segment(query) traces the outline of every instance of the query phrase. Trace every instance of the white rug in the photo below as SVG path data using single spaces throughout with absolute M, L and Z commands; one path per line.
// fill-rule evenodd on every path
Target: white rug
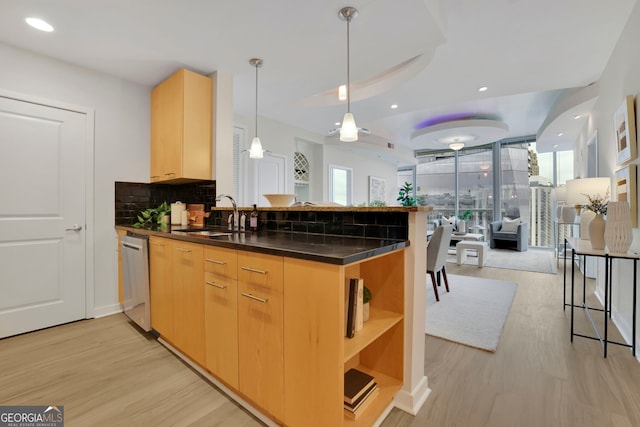
M 508 269 L 529 271 L 552 274 L 556 274 L 557 270 L 556 265 L 556 261 L 553 250 L 549 249 L 536 249 L 519 252 L 509 249 L 488 249 L 487 260 L 485 266 L 490 267 Z M 447 258 L 447 262 L 455 263 L 456 259 L 455 250 L 451 250 Z M 473 256 L 467 258 L 466 264 L 477 265 L 477 258 Z
M 492 352 L 496 351 L 500 336 L 514 297 L 517 286 L 515 282 L 486 279 L 449 274 L 449 294 L 444 287 L 444 282 L 438 289 L 440 301 L 436 302 L 430 277 L 427 277 L 426 323 L 425 328 L 426 334 Z

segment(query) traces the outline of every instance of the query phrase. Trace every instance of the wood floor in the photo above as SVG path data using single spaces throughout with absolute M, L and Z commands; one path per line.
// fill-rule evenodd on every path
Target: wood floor
M 609 357 L 604 359 L 598 342 L 579 338 L 569 342 L 569 311 L 562 311 L 562 275 L 555 275 L 447 264 L 449 273 L 516 281 L 519 286 L 496 353 L 490 353 L 427 336 L 425 367 L 432 393 L 418 415 L 414 417 L 394 409 L 382 426 L 447 427 L 451 426 L 532 427 L 560 426 L 603 427 L 640 427 L 640 365 L 626 347 L 610 346 Z M 122 314 L 80 322 L 0 340 L 0 405 L 36 404 L 41 405 L 64 405 L 66 426 L 257 426 L 262 424 L 222 394 L 153 339 L 134 328 Z M 580 313 L 576 318 L 579 331 L 590 333 L 590 325 Z

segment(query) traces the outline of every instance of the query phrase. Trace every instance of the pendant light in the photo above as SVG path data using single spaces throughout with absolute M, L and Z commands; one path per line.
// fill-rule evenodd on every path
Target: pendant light
M 256 99 L 255 106 L 255 132 L 254 137 L 251 144 L 249 152 L 249 157 L 253 159 L 259 159 L 263 158 L 264 150 L 261 143 L 260 139 L 258 135 L 258 69 L 262 66 L 263 62 L 262 59 L 254 58 L 249 61 L 251 65 L 255 67 L 256 71 L 256 75 L 255 98 Z
M 356 125 L 354 117 L 350 110 L 350 94 L 351 90 L 350 85 L 350 35 L 349 30 L 351 21 L 357 17 L 358 13 L 356 9 L 352 7 L 345 7 L 339 10 L 339 17 L 347 22 L 347 82 L 346 86 L 347 104 L 347 111 L 344 116 L 340 130 L 340 141 L 347 142 L 358 141 L 358 129 Z

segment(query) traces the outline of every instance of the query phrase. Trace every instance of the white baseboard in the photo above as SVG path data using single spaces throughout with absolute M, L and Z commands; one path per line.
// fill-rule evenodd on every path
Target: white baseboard
M 423 376 L 414 390 L 410 393 L 404 390 L 398 391 L 394 397 L 393 406 L 394 406 L 403 411 L 415 416 L 419 411 L 432 391 L 428 387 L 427 377 Z
M 123 311 L 122 307 L 118 302 L 117 304 L 109 305 L 108 306 L 96 307 L 94 311 L 94 317 L 97 318 L 104 317 L 118 313 L 124 312 Z

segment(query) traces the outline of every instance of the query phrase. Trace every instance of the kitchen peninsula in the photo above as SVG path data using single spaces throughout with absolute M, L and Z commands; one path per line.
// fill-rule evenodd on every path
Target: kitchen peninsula
M 372 425 L 395 406 L 415 415 L 427 398 L 429 391 L 424 373 L 424 315 L 426 272 L 426 213 L 430 208 L 402 207 L 315 207 L 261 208 L 261 231 L 209 237 L 206 233 L 173 230 L 157 231 L 140 230 L 120 225 L 118 229 L 150 235 L 150 257 L 152 326 L 166 344 L 244 405 L 254 412 L 256 408 L 275 423 L 296 426 Z M 354 367 L 369 373 L 376 379 L 381 393 L 355 421 L 343 415 L 343 372 Z M 371 318 L 353 340 L 344 337 L 345 307 L 345 285 L 351 277 L 361 277 L 372 292 Z M 230 208 L 212 208 L 213 214 L 208 226 L 224 229 Z

